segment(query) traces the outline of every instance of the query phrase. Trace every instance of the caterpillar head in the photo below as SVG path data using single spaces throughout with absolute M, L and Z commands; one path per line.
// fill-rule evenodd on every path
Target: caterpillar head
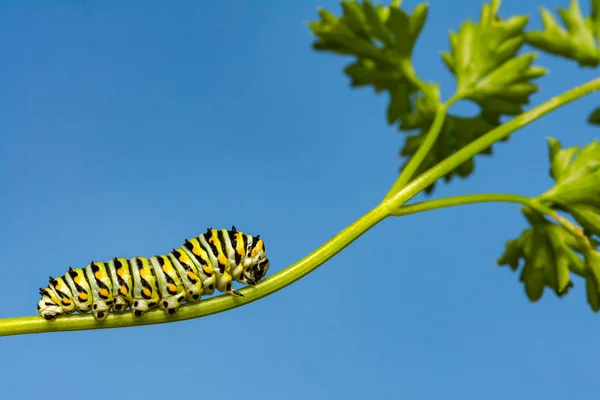
M 262 261 L 256 264 L 249 266 L 244 272 L 243 277 L 245 282 L 251 285 L 253 285 L 259 282 L 265 276 L 267 271 L 269 267 L 269 260 L 265 257 Z
M 266 254 L 266 250 L 264 242 L 259 236 L 253 237 L 248 234 L 248 242 L 246 255 L 243 262 L 244 269 L 240 280 L 245 283 L 253 285 L 259 282 L 266 274 L 270 264 Z

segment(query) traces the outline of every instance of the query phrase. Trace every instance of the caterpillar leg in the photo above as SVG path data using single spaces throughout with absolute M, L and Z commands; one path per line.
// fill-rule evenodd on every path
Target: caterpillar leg
M 144 299 L 134 299 L 133 305 L 132 305 L 131 309 L 133 313 L 134 316 L 139 317 L 143 315 L 148 311 L 156 306 L 156 302 L 149 302 Z
M 129 303 L 124 297 L 120 296 L 116 297 L 115 298 L 114 304 L 113 306 L 113 310 L 117 312 L 121 312 L 125 310 L 130 304 Z
M 172 296 L 165 299 L 161 300 L 159 307 L 166 312 L 166 313 L 171 315 L 176 313 L 179 308 L 184 300 L 185 300 L 185 296 L 183 295 L 179 295 L 181 296 Z
M 220 291 L 231 295 L 240 297 L 244 297 L 242 293 L 232 288 L 232 276 L 226 271 L 220 275 L 217 282 L 217 287 Z
M 111 309 L 112 302 L 111 305 L 104 301 L 96 299 L 94 299 L 94 303 L 92 307 L 92 312 L 95 319 L 100 320 L 106 319 Z

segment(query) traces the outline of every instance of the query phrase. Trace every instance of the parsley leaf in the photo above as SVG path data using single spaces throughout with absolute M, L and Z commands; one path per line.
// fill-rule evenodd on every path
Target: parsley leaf
M 389 6 L 373 5 L 367 0 L 362 3 L 353 0 L 341 2 L 343 15 L 338 17 L 323 9 L 319 9 L 321 20 L 308 23 L 310 28 L 317 38 L 313 45 L 315 50 L 355 56 L 357 60 L 343 69 L 350 78 L 352 87 L 371 86 L 378 92 L 387 91 L 391 99 L 388 108 L 387 117 L 390 125 L 412 110 L 410 96 L 419 90 L 416 84 L 416 77 L 411 62 L 412 50 L 427 17 L 428 4 L 419 4 L 410 15 L 400 8 L 400 1 L 395 1 Z
M 418 169 L 417 173 L 425 171 L 499 125 L 501 115 L 519 115 L 523 110 L 523 106 L 529 103 L 529 97 L 539 89 L 530 81 L 545 74 L 545 69 L 531 65 L 535 58 L 534 54 L 517 55 L 524 42 L 524 28 L 528 20 L 527 16 L 516 16 L 503 21 L 496 15 L 501 1 L 493 0 L 490 4 L 483 4 L 479 23 L 468 21 L 461 26 L 458 32 L 450 34 L 451 51 L 442 54 L 443 60 L 457 79 L 457 92 L 455 97 L 475 102 L 481 108 L 478 116 L 467 118 L 448 114 L 437 141 Z M 441 102 L 438 88 L 434 86 L 430 91 L 432 95 L 422 98 L 416 97 L 414 110 L 402 119 L 400 129 L 404 131 L 418 131 L 410 133 L 400 154 L 409 157 L 415 154 L 419 146 L 424 140 L 432 124 L 438 107 Z M 456 175 L 464 178 L 470 175 L 474 169 L 474 160 L 470 159 L 443 177 L 447 183 Z M 481 154 L 492 154 L 492 149 L 488 148 Z M 426 188 L 426 193 L 431 193 L 434 186 Z
M 584 18 L 577 0 L 572 0 L 569 9 L 559 9 L 558 11 L 566 29 L 562 27 L 549 10 L 543 7 L 540 11 L 544 30 L 527 32 L 525 36 L 527 42 L 531 45 L 552 54 L 577 61 L 580 66 L 596 67 L 600 62 L 600 51 L 598 47 L 600 42 L 600 0 L 590 0 L 591 10 L 590 16 Z
M 583 227 L 583 234 L 577 234 L 577 229 L 569 229 L 551 222 L 541 213 L 529 207 L 523 208 L 523 212 L 531 227 L 525 230 L 519 238 L 507 241 L 505 251 L 497 262 L 498 265 L 507 265 L 516 271 L 522 259 L 521 281 L 530 300 L 535 303 L 542 296 L 545 286 L 553 289 L 558 296 L 564 296 L 573 285 L 570 279 L 570 272 L 585 278 L 588 302 L 596 313 L 600 308 L 600 254 L 597 249 L 599 241 L 593 238 L 594 234 L 600 238 L 600 143 L 596 140 L 582 148 L 577 147 L 563 148 L 558 140 L 549 137 L 550 176 L 557 182 L 552 188 L 534 200 L 543 206 L 567 213 Z M 562 221 L 569 221 L 555 213 L 553 217 Z

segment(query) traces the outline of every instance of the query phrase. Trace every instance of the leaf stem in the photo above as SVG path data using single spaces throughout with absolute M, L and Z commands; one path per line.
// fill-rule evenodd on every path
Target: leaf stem
M 241 289 L 244 296 L 240 298 L 227 295 L 215 297 L 193 304 L 188 304 L 181 307 L 177 314 L 169 316 L 160 310 L 154 310 L 141 317 L 133 317 L 130 313 L 120 314 L 112 313 L 105 321 L 95 321 L 91 314 L 62 316 L 52 321 L 46 321 L 38 316 L 0 319 L 0 336 L 35 333 L 124 327 L 164 323 L 201 317 L 229 310 L 254 301 L 280 290 L 313 271 L 413 197 L 441 177 L 484 149 L 518 129 L 557 108 L 594 91 L 600 90 L 600 77 L 551 99 L 505 124 L 489 132 L 430 169 L 401 189 L 393 196 L 383 202 L 343 230 L 313 252 L 294 264 L 254 286 Z
M 390 213 L 391 216 L 403 216 L 437 209 L 470 204 L 490 202 L 501 202 L 518 203 L 531 208 L 542 214 L 547 216 L 555 220 L 564 228 L 576 236 L 582 239 L 584 244 L 588 248 L 592 248 L 589 238 L 583 233 L 583 229 L 579 227 L 557 213 L 557 211 L 540 203 L 537 198 L 531 198 L 519 195 L 509 194 L 470 194 L 426 201 L 412 204 L 400 207 Z
M 511 194 L 471 194 L 467 195 L 457 196 L 432 200 L 412 204 L 400 207 L 390 213 L 391 216 L 403 216 L 437 209 L 470 204 L 492 202 L 505 202 L 522 204 L 528 206 L 532 206 L 532 198 Z

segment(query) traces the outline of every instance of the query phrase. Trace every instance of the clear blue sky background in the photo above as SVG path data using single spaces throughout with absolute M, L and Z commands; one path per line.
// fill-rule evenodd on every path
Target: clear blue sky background
M 386 96 L 375 96 L 370 89 L 352 91 L 341 69 L 350 60 L 313 52 L 305 22 L 317 18 L 317 5 L 339 13 L 338 1 L 110 1 L 3 1 L 0 5 L 0 252 L 0 318 L 35 314 L 38 287 L 72 267 L 117 256 L 150 255 L 168 250 L 209 227 L 236 227 L 265 238 L 274 273 L 299 259 L 377 204 L 396 177 L 403 135 L 385 125 Z M 494 265 L 508 239 L 516 237 L 526 225 L 516 205 L 492 204 L 451 209 L 384 221 L 313 273 L 284 290 L 253 304 L 211 317 L 158 326 L 0 338 L 0 391 L 9 397 L 32 398 L 69 392 L 90 400 L 116 396 L 120 398 L 167 398 L 329 399 L 338 398 L 413 399 L 553 399 L 597 396 L 600 318 L 587 307 L 583 282 L 577 278 L 572 295 L 561 301 L 548 291 L 540 303 L 530 305 L 516 274 Z M 568 145 L 585 144 L 599 135 L 583 121 L 600 99 L 598 94 L 569 106 L 519 132 L 509 144 L 497 145 L 494 157 L 478 158 L 474 177 L 438 187 L 437 196 L 484 192 L 507 192 L 535 196 L 550 187 L 545 136 L 555 136 Z M 441 81 L 444 99 L 451 95 L 455 83 L 438 56 L 448 45 L 447 32 L 469 17 L 478 18 L 481 1 L 431 1 L 430 16 L 415 52 L 416 71 L 425 79 Z M 544 90 L 533 98 L 535 104 L 593 77 L 598 71 L 581 71 L 574 63 L 541 55 L 538 63 L 551 69 L 551 75 L 539 81 Z M 532 13 L 532 26 L 539 26 L 538 1 L 505 1 L 500 14 Z M 567 0 L 544 1 L 550 7 L 567 6 Z

